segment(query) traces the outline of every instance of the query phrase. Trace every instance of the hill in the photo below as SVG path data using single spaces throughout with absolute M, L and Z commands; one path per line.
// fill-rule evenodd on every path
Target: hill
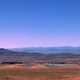
M 5 62 L 21 62 L 27 64 L 31 64 L 35 63 L 40 64 L 44 64 L 48 63 L 53 64 L 67 64 L 65 63 L 70 64 L 68 63 L 80 64 L 80 54 L 69 53 L 65 52 L 67 53 L 63 53 L 55 54 L 57 53 L 53 54 L 47 54 L 49 53 L 45 54 L 33 52 L 19 52 L 13 51 L 6 49 L 1 48 L 0 51 L 0 63 Z

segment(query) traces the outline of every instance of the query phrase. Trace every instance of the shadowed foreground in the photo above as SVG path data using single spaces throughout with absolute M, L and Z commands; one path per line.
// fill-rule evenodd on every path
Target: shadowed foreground
M 17 65 L 13 64 L 15 65 L 0 65 L 0 80 L 80 80 L 80 66 L 78 65 L 70 67 L 55 67 L 51 68 L 45 67 L 40 66 L 40 67 L 36 65 L 32 67 L 28 67 L 25 65 L 21 65 L 15 64 Z

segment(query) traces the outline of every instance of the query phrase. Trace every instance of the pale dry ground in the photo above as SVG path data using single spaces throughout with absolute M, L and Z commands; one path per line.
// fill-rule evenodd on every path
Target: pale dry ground
M 19 65 L 21 64 L 16 64 L 12 65 L 0 65 L 0 80 L 80 80 L 80 65 L 74 65 L 71 67 L 72 66 L 68 67 L 64 66 L 65 67 L 59 67 L 49 68 L 43 65 L 34 65 L 31 67 L 27 66 L 23 64 Z

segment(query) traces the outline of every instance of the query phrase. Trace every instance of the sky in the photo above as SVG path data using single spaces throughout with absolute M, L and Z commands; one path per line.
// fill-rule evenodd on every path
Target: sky
M 12 48 L 29 47 L 53 47 L 68 46 L 72 46 L 77 47 L 75 46 L 80 46 L 80 0 L 0 0 L 0 47 L 3 48 Z

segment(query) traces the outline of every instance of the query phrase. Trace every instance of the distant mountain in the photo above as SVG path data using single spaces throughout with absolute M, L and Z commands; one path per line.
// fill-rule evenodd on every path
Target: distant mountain
M 24 52 L 28 52 L 41 53 L 52 53 L 50 54 L 55 53 L 53 54 L 58 53 L 75 53 L 79 54 L 80 52 L 80 47 L 51 47 L 43 48 L 37 47 L 39 48 L 18 48 L 12 49 L 13 51 Z
M 26 55 L 27 56 L 35 56 L 33 55 L 39 56 L 44 54 L 38 53 L 34 53 L 33 51 L 33 53 L 22 51 L 17 51 L 8 49 L 2 48 L 0 48 L 0 55 L 11 55 L 9 56 L 13 55 L 11 56 L 17 55 L 22 56 Z
M 0 48 L 0 55 L 7 54 L 15 53 L 15 51 L 7 50 L 9 49 Z
M 7 50 L 9 49 L 0 48 L 0 63 L 5 62 L 22 62 L 28 64 L 39 63 L 37 64 L 41 63 L 40 64 L 46 63 L 61 64 L 66 64 L 64 63 L 71 64 L 71 63 L 78 64 L 76 63 L 80 64 L 80 54 L 73 54 L 75 53 L 79 53 L 80 52 L 80 48 L 75 48 L 67 47 L 63 47 L 61 48 L 23 48 L 17 49 Z M 45 53 L 46 53 L 46 54 L 42 54 Z M 47 53 L 52 53 L 50 54 Z M 58 53 L 60 54 L 55 54 Z

